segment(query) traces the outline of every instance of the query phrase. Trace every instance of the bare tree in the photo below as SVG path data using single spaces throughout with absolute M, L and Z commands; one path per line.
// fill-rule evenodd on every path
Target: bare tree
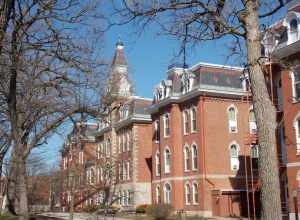
M 260 168 L 262 212 L 262 219 L 270 220 L 281 219 L 280 187 L 279 183 L 277 155 L 275 134 L 276 124 L 276 111 L 268 92 L 264 76 L 263 67 L 263 56 L 261 52 L 261 28 L 267 18 L 278 12 L 286 3 L 282 0 L 271 1 L 247 0 L 214 0 L 210 1 L 198 0 L 173 0 L 151 1 L 123 0 L 121 4 L 119 1 L 114 2 L 116 19 L 110 25 L 120 25 L 132 22 L 141 26 L 144 31 L 146 25 L 152 22 L 161 27 L 161 31 L 166 34 L 177 37 L 185 43 L 197 43 L 212 40 L 216 40 L 228 36 L 232 37 L 236 44 L 234 48 L 237 52 L 246 48 L 247 60 L 246 68 L 249 73 L 253 102 L 258 128 L 258 135 L 260 150 L 259 166 Z
M 102 62 L 96 57 L 98 32 L 96 26 L 95 19 L 100 18 L 100 3 L 96 1 L 81 2 L 74 0 L 59 1 L 55 0 L 38 1 L 30 0 L 17 0 L 15 1 L 4 1 L 1 10 L 1 32 L 1 39 L 2 50 L 0 62 L 0 104 L 0 114 L 1 118 L 0 131 L 1 138 L 5 136 L 2 140 L 11 148 L 8 182 L 8 197 L 10 210 L 22 219 L 28 218 L 28 208 L 26 178 L 26 159 L 33 149 L 47 143 L 48 138 L 62 125 L 69 119 L 75 120 L 77 114 L 82 113 L 95 117 L 98 113 L 99 103 L 103 80 L 105 76 L 101 70 Z M 15 2 L 7 13 L 6 9 L 11 2 Z

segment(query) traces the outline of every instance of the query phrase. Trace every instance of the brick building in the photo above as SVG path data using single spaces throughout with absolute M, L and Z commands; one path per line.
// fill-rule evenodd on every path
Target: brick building
M 242 68 L 200 63 L 190 68 L 172 67 L 167 71 L 167 79 L 161 81 L 156 90 L 153 104 L 150 108 L 153 123 L 152 176 L 152 203 L 169 203 L 177 210 L 184 210 L 190 213 L 195 213 L 206 216 L 241 216 L 253 215 L 255 207 L 258 214 L 260 206 L 254 202 L 258 195 L 257 186 L 257 165 L 258 149 L 255 141 L 256 125 L 247 87 L 246 77 L 242 77 Z
M 96 123 L 78 123 L 75 127 L 73 131 L 66 140 L 62 152 L 62 172 L 64 183 L 63 183 L 62 206 L 65 211 L 70 204 L 72 194 L 76 195 L 74 201 L 75 208 L 79 210 L 89 205 L 98 204 L 102 204 L 106 197 L 109 202 L 117 203 L 124 209 L 131 209 L 140 204 L 147 204 L 151 203 L 151 161 L 151 132 L 152 128 L 150 115 L 145 111 L 151 103 L 151 100 L 139 97 L 133 95 L 133 86 L 128 77 L 128 64 L 123 50 L 124 46 L 122 42 L 118 42 L 112 63 L 110 76 L 107 85 L 107 94 L 102 97 L 102 103 L 106 105 L 104 117 L 98 119 Z M 72 177 L 74 181 L 75 186 L 72 192 Z
M 247 77 L 242 68 L 203 63 L 196 64 L 190 68 L 178 65 L 170 66 L 165 79 L 156 87 L 153 100 L 133 96 L 133 86 L 128 77 L 128 66 L 122 43 L 118 42 L 112 65 L 111 75 L 108 83 L 107 94 L 102 100 L 107 106 L 107 116 L 101 118 L 95 123 L 81 123 L 76 126 L 65 143 L 62 153 L 62 173 L 64 180 L 62 202 L 63 207 L 67 208 L 70 203 L 70 172 L 76 169 L 79 173 L 75 193 L 76 197 L 75 206 L 79 209 L 91 204 L 99 204 L 104 199 L 103 190 L 107 185 L 115 187 L 110 199 L 121 205 L 123 209 L 131 209 L 140 204 L 159 203 L 169 203 L 177 210 L 183 210 L 191 214 L 231 217 L 260 215 L 259 195 L 258 161 L 259 153 L 257 144 L 255 116 L 252 107 Z M 300 48 L 300 2 L 295 0 L 289 2 L 287 15 L 266 30 L 262 43 L 266 57 L 265 76 L 271 98 L 277 110 L 278 127 L 277 132 L 277 145 L 280 175 L 282 207 L 284 214 L 289 214 L 291 220 L 295 217 L 295 212 L 300 209 L 299 203 L 300 171 L 300 66 L 299 62 Z M 106 173 L 109 164 L 113 172 Z

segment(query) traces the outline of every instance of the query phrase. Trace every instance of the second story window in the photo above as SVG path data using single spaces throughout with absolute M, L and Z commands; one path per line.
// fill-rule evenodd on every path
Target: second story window
M 166 148 L 164 154 L 164 167 L 165 173 L 170 173 L 171 165 L 171 153 L 169 148 Z
M 229 132 L 233 133 L 237 133 L 237 121 L 236 108 L 234 106 L 230 106 L 232 107 L 229 107 L 228 112 L 228 116 L 229 128 Z
M 183 125 L 184 134 L 188 134 L 189 130 L 189 115 L 187 110 L 184 110 L 183 113 L 183 123 L 184 127 Z
M 191 132 L 196 132 L 197 128 L 197 124 L 196 115 L 197 111 L 196 113 L 196 109 L 194 106 L 191 110 Z
M 193 170 L 197 170 L 198 168 L 198 156 L 197 147 L 194 143 L 191 148 L 192 148 L 192 168 Z
M 158 151 L 155 156 L 155 164 L 156 172 L 156 176 L 160 176 L 161 167 L 160 160 L 160 154 Z
M 235 170 L 235 171 L 239 169 L 239 148 L 237 144 L 231 144 L 230 147 L 230 156 L 231 170 Z
M 165 114 L 164 117 L 164 137 L 169 137 L 170 133 L 170 114 Z
M 186 146 L 184 148 L 184 171 L 189 171 L 190 167 L 190 153 L 189 148 L 190 147 Z
M 300 99 L 300 68 L 298 68 L 293 72 L 292 76 L 293 90 L 294 101 L 299 101 Z
M 79 163 L 82 164 L 84 163 L 83 156 L 83 151 L 80 151 L 79 154 Z
M 160 137 L 159 126 L 159 120 L 156 120 L 154 123 L 154 140 L 155 142 L 159 142 Z
M 253 109 L 252 108 L 249 112 L 249 128 L 250 134 L 255 134 L 257 130 L 256 121 L 255 114 Z
M 300 116 L 298 116 L 296 120 L 294 122 L 295 133 L 296 139 L 296 154 L 299 155 L 300 155 Z

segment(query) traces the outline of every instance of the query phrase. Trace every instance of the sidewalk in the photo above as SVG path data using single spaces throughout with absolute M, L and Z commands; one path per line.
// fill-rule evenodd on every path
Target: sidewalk
M 124 218 L 116 217 L 104 216 L 98 215 L 98 216 L 87 213 L 74 213 L 74 217 L 73 220 L 129 220 Z M 61 212 L 62 213 L 52 212 L 49 212 L 41 214 L 42 216 L 53 217 L 62 219 L 67 220 L 69 219 L 69 213 L 65 213 Z

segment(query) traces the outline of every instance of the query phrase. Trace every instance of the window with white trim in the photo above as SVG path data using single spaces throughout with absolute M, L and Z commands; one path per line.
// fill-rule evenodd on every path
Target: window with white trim
M 254 169 L 258 169 L 258 162 L 259 152 L 258 145 L 251 145 L 251 152 L 252 168 Z
M 253 109 L 252 108 L 249 112 L 249 128 L 250 134 L 255 134 L 257 132 L 257 128 L 255 114 Z
M 123 137 L 124 139 L 123 143 L 124 141 L 124 152 L 128 151 L 127 150 L 127 135 L 125 132 Z
M 123 148 L 122 143 L 122 136 L 120 133 L 118 137 L 118 143 L 119 141 L 118 146 L 119 144 L 118 151 L 120 154 L 122 151 L 122 146 Z
M 161 168 L 160 158 L 160 154 L 158 151 L 155 156 L 155 164 L 156 172 L 156 176 L 160 176 Z
M 170 133 L 170 114 L 165 114 L 163 118 L 164 118 L 164 137 L 169 137 Z
M 230 156 L 231 170 L 234 170 L 235 171 L 239 169 L 239 148 L 237 144 L 231 144 L 230 147 Z
M 109 138 L 107 141 L 106 148 L 107 146 L 106 154 L 107 152 L 107 157 L 111 156 L 111 149 L 112 151 L 111 146 L 111 142 Z
M 300 67 L 299 67 L 295 69 L 291 75 L 292 77 L 292 83 L 293 93 L 294 101 L 299 101 L 300 99 Z
M 191 203 L 191 193 L 190 186 L 187 182 L 185 185 L 185 204 L 188 205 Z
M 171 188 L 170 184 L 166 183 L 164 186 L 164 203 L 166 204 L 170 204 L 171 202 Z
M 229 107 L 228 112 L 229 129 L 229 132 L 232 133 L 236 133 L 237 131 L 237 121 L 236 108 L 234 106 L 230 106 L 232 107 Z
M 196 144 L 192 144 L 191 148 L 192 154 L 192 168 L 193 170 L 197 170 L 198 168 L 198 153 Z
M 294 124 L 296 139 L 296 154 L 299 155 L 300 153 L 300 116 L 295 120 Z
M 155 142 L 159 142 L 160 138 L 159 125 L 159 120 L 155 120 L 154 125 L 154 140 Z
M 189 171 L 190 167 L 190 155 L 189 146 L 185 145 L 184 150 L 184 171 Z
M 189 117 L 188 110 L 184 110 L 183 113 L 183 130 L 185 131 L 183 131 L 185 135 L 189 133 Z
M 160 187 L 158 184 L 156 187 L 156 202 L 158 205 L 161 201 L 160 188 Z
M 198 184 L 197 183 L 193 183 L 192 188 L 192 196 L 193 204 L 198 204 Z
M 170 173 L 171 165 L 171 153 L 169 148 L 166 148 L 164 154 L 164 167 L 165 173 Z
M 191 132 L 196 132 L 197 130 L 197 116 L 196 107 L 192 107 L 191 112 Z

